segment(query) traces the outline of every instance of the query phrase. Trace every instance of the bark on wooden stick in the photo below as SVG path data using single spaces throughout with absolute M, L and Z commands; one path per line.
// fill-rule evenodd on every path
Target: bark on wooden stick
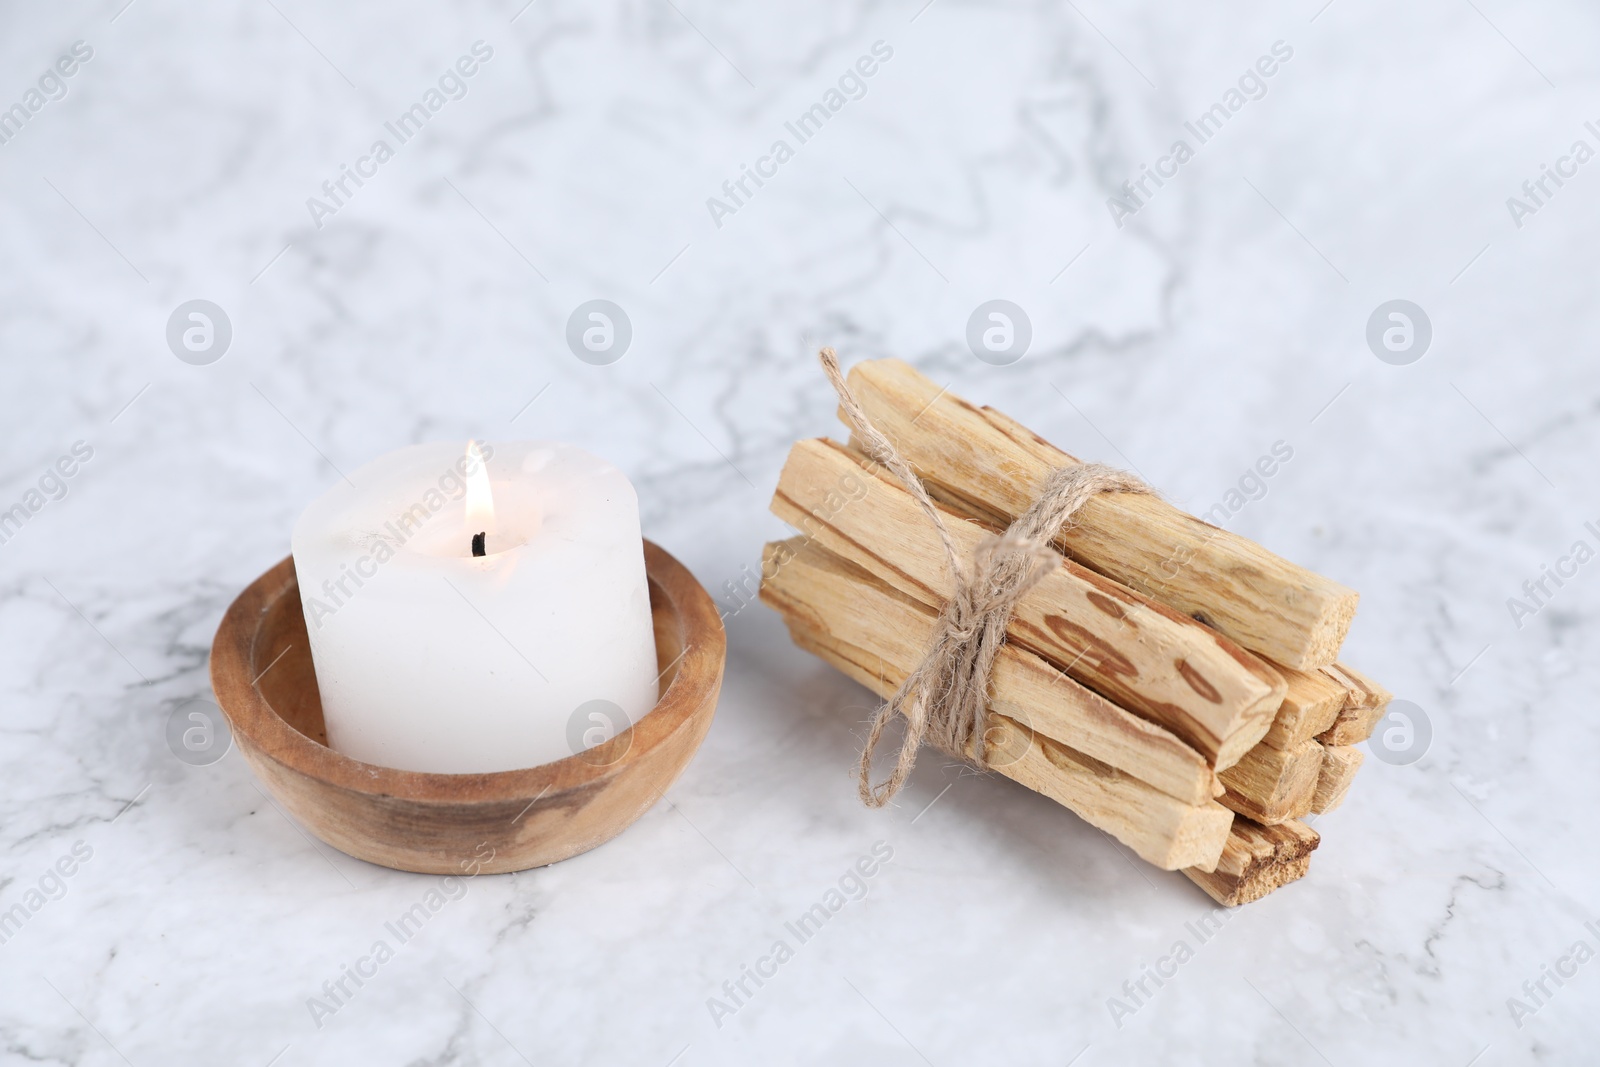
M 1009 639 L 1051 662 L 1121 706 L 1171 730 L 1221 769 L 1237 761 L 1269 728 L 1287 689 L 1282 677 L 1264 661 L 1189 618 L 1068 560 L 1020 600 L 1008 629 Z M 954 589 L 938 536 L 909 494 L 862 455 L 836 442 L 813 440 L 795 444 L 781 474 L 771 511 L 822 545 L 927 605 L 941 605 Z M 947 511 L 943 516 L 959 551 L 969 556 L 992 530 Z M 840 505 L 840 485 L 859 485 L 862 493 Z
M 1311 852 L 1321 843 L 1319 834 L 1300 822 L 1292 821 L 1268 827 L 1241 817 L 1235 819 L 1221 857 L 1213 872 L 1187 868 L 1183 873 L 1220 904 L 1231 907 L 1257 900 L 1283 885 L 1303 877 L 1308 870 Z
M 1205 804 L 1222 790 L 1204 757 L 1167 730 L 1129 713 L 1079 684 L 1034 654 L 1008 643 L 998 655 L 990 679 L 990 709 L 1137 778 L 1188 804 Z M 766 545 L 760 598 L 790 619 L 880 657 L 903 677 L 920 661 L 934 630 L 934 609 L 896 590 L 863 569 L 801 538 Z
M 987 737 L 988 767 L 1070 809 L 1090 824 L 1116 838 L 1148 862 L 1164 870 L 1197 868 L 1202 871 L 1214 870 L 1227 841 L 1234 814 L 1214 801 L 1189 806 L 1125 773 L 1071 749 L 997 714 L 992 717 Z M 882 658 L 810 629 L 803 620 L 787 619 L 793 641 L 884 698 L 893 692 L 904 676 Z
M 1154 496 L 1108 493 L 1090 502 L 1058 541 L 1071 556 L 1128 587 L 1203 620 L 1244 647 L 1302 671 L 1334 662 L 1356 609 L 1356 592 L 1285 560 L 1250 541 L 1191 516 Z M 1015 517 L 1029 506 L 1052 467 L 1079 462 L 999 413 L 974 407 L 896 359 L 859 362 L 847 376 L 851 389 L 871 419 L 924 478 L 998 516 Z

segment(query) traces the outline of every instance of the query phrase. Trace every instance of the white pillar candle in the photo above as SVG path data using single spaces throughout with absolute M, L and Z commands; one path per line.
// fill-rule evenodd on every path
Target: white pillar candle
M 309 506 L 293 528 L 292 547 L 330 746 L 360 761 L 400 769 L 446 773 L 488 772 L 535 766 L 568 757 L 628 728 L 657 703 L 657 671 L 636 494 L 619 469 L 573 446 L 547 442 L 516 442 L 481 447 L 431 443 L 397 450 L 362 467 Z M 473 535 L 484 533 L 483 556 L 474 556 Z

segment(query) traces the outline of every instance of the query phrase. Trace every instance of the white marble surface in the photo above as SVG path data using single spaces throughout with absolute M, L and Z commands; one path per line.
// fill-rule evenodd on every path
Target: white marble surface
M 81 439 L 94 457 L 0 549 L 0 910 L 21 902 L 76 841 L 93 856 L 0 949 L 0 1060 L 52 1064 L 671 1064 L 1578 1063 L 1594 1059 L 1600 964 L 1589 962 L 1520 1027 L 1506 1005 L 1600 918 L 1594 706 L 1600 565 L 1589 565 L 1519 630 L 1505 603 L 1599 519 L 1600 379 L 1593 352 L 1600 165 L 1586 166 L 1518 229 L 1504 201 L 1599 119 L 1600 15 L 1578 2 L 1254 5 L 825 3 L 730 7 L 694 2 L 319 6 L 296 0 L 190 3 L 0 5 L 0 106 L 8 106 L 80 38 L 94 54 L 0 151 L 0 509 L 22 500 L 49 463 Z M 1435 738 L 1414 766 L 1369 762 L 1302 882 L 1236 914 L 1135 1016 L 1115 1026 L 1106 1004 L 1209 910 L 1186 879 L 1144 868 L 1051 802 L 927 757 L 896 808 L 871 813 L 856 802 L 851 772 L 869 696 L 789 645 L 777 619 L 757 604 L 732 613 L 725 698 L 704 749 L 664 802 L 614 843 L 553 868 L 474 881 L 320 1030 L 306 1003 L 439 881 L 371 867 L 317 844 L 266 801 L 236 751 L 208 768 L 179 763 L 163 736 L 172 709 L 208 693 L 207 647 L 228 600 L 286 550 L 293 517 L 342 470 L 407 442 L 516 435 L 568 439 L 620 463 L 640 488 L 647 534 L 683 558 L 721 598 L 781 528 L 764 507 L 788 442 L 836 430 L 811 349 L 825 341 L 852 359 L 896 354 L 1090 457 L 1135 467 L 1184 505 L 1205 510 L 1280 438 L 1296 457 L 1229 525 L 1364 592 L 1348 655 L 1428 712 Z M 1105 200 L 1280 38 L 1294 58 L 1124 229 L 1113 227 Z M 704 204 L 880 39 L 894 54 L 841 112 L 719 229 Z M 304 204 L 479 39 L 494 57 L 320 229 Z M 894 859 L 720 1028 L 706 1006 L 880 840 Z M 1028 310 L 1035 342 L 1014 367 L 980 364 L 962 340 L 971 309 L 1000 295 Z M 1421 363 L 1381 364 L 1362 340 L 1368 313 L 1395 296 L 1423 305 L 1436 335 Z M 626 308 L 635 340 L 616 365 L 586 366 L 565 349 L 566 316 L 596 296 Z M 166 348 L 167 316 L 194 297 L 225 308 L 234 340 L 220 362 L 191 367 Z

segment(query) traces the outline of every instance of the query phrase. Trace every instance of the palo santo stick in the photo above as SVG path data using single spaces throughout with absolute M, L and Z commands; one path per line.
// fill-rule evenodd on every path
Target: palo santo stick
M 1320 834 L 1301 823 L 1293 820 L 1272 827 L 1262 826 L 1244 818 L 1236 818 L 1221 857 L 1213 872 L 1187 868 L 1183 873 L 1221 905 L 1231 907 L 1255 901 L 1281 886 L 1299 879 L 1307 873 L 1311 853 L 1320 843 Z
M 1195 868 L 1214 870 L 1227 841 L 1234 814 L 1212 800 L 1200 805 L 1187 805 L 1125 773 L 1057 743 L 1000 715 L 992 715 L 986 739 L 989 768 L 1067 807 L 1090 824 L 1116 838 L 1148 862 L 1164 870 Z M 884 698 L 893 693 L 904 677 L 892 665 L 870 653 L 813 630 L 800 620 L 786 617 L 794 644 L 812 653 Z
M 1123 707 L 1170 729 L 1219 768 L 1229 766 L 1256 744 L 1270 726 L 1287 688 L 1280 675 L 1263 661 L 1195 621 L 1067 560 L 1018 602 L 1007 636 Z M 770 510 L 824 546 L 927 605 L 942 604 L 954 590 L 938 535 L 908 492 L 861 455 L 835 442 L 812 440 L 796 443 L 783 469 Z M 949 511 L 943 515 L 958 552 L 969 558 L 990 531 Z M 865 487 L 860 498 L 839 506 L 837 486 L 860 483 Z
M 1163 728 L 1133 715 L 1077 683 L 1040 658 L 1009 643 L 1001 648 L 989 679 L 989 708 L 1126 773 L 1188 804 L 1205 804 L 1222 790 L 1204 757 Z M 792 620 L 882 658 L 902 678 L 920 661 L 930 643 L 935 623 L 933 609 L 890 587 L 866 571 L 817 546 L 798 538 L 765 546 L 760 598 Z
M 1297 747 L 1332 727 L 1347 698 L 1347 690 L 1321 671 L 1303 672 L 1279 666 L 1289 688 L 1271 727 L 1263 737 L 1261 743 L 1276 749 L 1285 750 Z
M 1117 838 L 1147 862 L 1165 871 L 1192 867 L 1211 871 L 1219 861 L 1233 820 L 1233 813 L 1213 800 L 1200 805 L 1185 805 L 1129 776 L 999 715 L 994 716 L 985 740 L 994 752 L 990 765 L 1003 760 L 1008 765 L 994 767 L 1004 775 L 1074 811 L 1087 822 Z
M 1227 791 L 1221 800 L 1224 805 L 1263 824 L 1274 825 L 1310 813 L 1323 759 L 1323 748 L 1315 741 L 1308 741 L 1293 749 L 1280 750 L 1258 745 L 1233 767 L 1218 774 Z
M 1203 621 L 1246 648 L 1296 669 L 1313 669 L 1335 661 L 1357 606 L 1355 591 L 1284 560 L 1251 541 L 1210 525 L 1151 495 L 1105 493 L 1092 499 L 1057 541 L 1069 554 L 1105 575 Z M 1079 462 L 999 413 L 967 404 L 901 361 L 888 359 L 858 363 L 847 376 L 850 387 L 873 423 L 890 439 L 921 476 L 1007 520 L 1025 511 L 1037 496 L 1051 468 Z
M 1323 669 L 1323 673 L 1346 690 L 1346 700 L 1332 726 L 1317 736 L 1324 745 L 1347 746 L 1367 740 L 1383 716 L 1385 709 L 1392 699 L 1391 693 L 1369 677 L 1341 663 Z
M 1331 812 L 1341 805 L 1347 796 L 1355 776 L 1364 761 L 1364 753 L 1359 749 L 1346 746 L 1324 746 L 1323 757 L 1311 807 L 1313 813 L 1320 814 Z

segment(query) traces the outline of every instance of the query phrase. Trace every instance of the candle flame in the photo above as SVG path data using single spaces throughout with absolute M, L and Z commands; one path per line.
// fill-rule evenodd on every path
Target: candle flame
M 467 465 L 470 472 L 466 479 L 465 516 L 470 533 L 492 532 L 494 527 L 494 510 L 491 485 L 485 463 L 475 441 L 469 441 L 466 452 Z

